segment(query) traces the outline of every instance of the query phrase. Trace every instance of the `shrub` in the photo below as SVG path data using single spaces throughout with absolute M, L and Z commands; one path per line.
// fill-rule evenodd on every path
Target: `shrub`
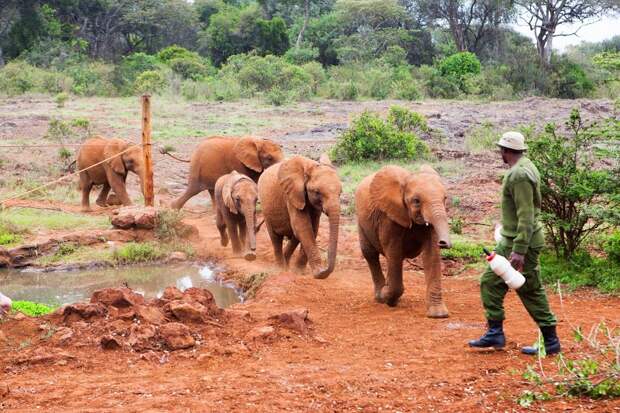
M 405 132 L 428 132 L 429 130 L 426 118 L 422 115 L 416 112 L 411 111 L 401 106 L 393 106 L 390 107 L 387 120 L 400 131 Z
M 399 99 L 411 101 L 420 100 L 422 96 L 419 85 L 416 80 L 401 80 L 394 83 L 393 89 L 395 92 L 395 97 Z
M 469 74 L 479 74 L 481 70 L 481 65 L 476 55 L 470 52 L 460 52 L 447 57 L 441 60 L 438 65 L 438 68 L 442 76 L 452 76 L 458 79 L 460 79 Z
M 200 80 L 209 75 L 215 74 L 215 69 L 197 59 L 179 58 L 171 59 L 168 64 L 174 73 L 179 74 L 184 79 Z
M 53 312 L 54 308 L 50 306 L 43 304 L 27 301 L 13 301 L 12 306 L 12 310 L 19 312 L 31 317 L 36 317 L 49 314 Z
M 608 293 L 615 293 L 620 291 L 620 277 L 617 276 L 620 272 L 620 265 L 616 262 L 600 258 L 594 257 L 587 252 L 582 250 L 576 250 L 572 254 L 569 260 L 562 257 L 557 257 L 555 254 L 543 253 L 540 259 L 541 277 L 543 281 L 548 284 L 555 284 L 559 282 L 573 289 L 581 287 L 592 287 Z
M 402 66 L 407 64 L 407 51 L 401 47 L 397 45 L 391 45 L 382 54 L 380 59 L 385 63 L 390 66 L 395 67 Z
M 451 232 L 458 235 L 462 234 L 463 224 L 464 223 L 462 219 L 463 218 L 457 217 L 451 219 L 449 224 Z
M 325 71 L 320 63 L 316 62 L 310 62 L 301 66 L 302 70 L 309 76 L 309 85 L 312 92 L 315 95 L 318 91 L 320 86 L 324 83 L 326 79 L 326 75 Z
M 453 76 L 442 76 L 440 72 L 436 68 L 428 66 L 422 66 L 420 69 L 420 74 L 422 77 L 428 95 L 434 98 L 440 98 L 451 99 L 459 97 L 462 93 L 458 79 Z
M 167 84 L 167 81 L 164 75 L 159 71 L 150 70 L 142 73 L 137 77 L 134 86 L 134 90 L 138 93 L 155 93 L 159 92 L 165 88 Z
M 297 65 L 302 65 L 311 62 L 316 61 L 319 55 L 319 50 L 315 47 L 291 47 L 284 55 L 284 57 L 289 63 Z
M 109 96 L 114 94 L 115 89 L 113 85 L 113 66 L 98 62 L 91 62 L 69 67 L 66 71 L 69 76 L 73 79 L 72 92 L 77 95 L 86 96 Z
M 333 158 L 339 161 L 351 161 L 397 159 L 416 159 L 425 158 L 430 155 L 430 148 L 415 135 L 410 132 L 399 131 L 396 127 L 389 122 L 385 122 L 376 114 L 366 111 L 353 121 L 351 126 L 342 136 L 332 152 Z
M 493 124 L 489 122 L 485 122 L 482 124 L 470 129 L 465 138 L 465 147 L 468 152 L 473 153 L 481 153 L 486 151 L 490 151 L 496 148 L 496 142 L 498 142 L 500 137 Z
M 608 158 L 606 162 L 616 166 L 620 160 L 620 151 L 604 151 L 597 147 L 597 143 L 605 142 L 599 137 L 607 135 L 609 126 L 605 124 L 585 126 L 579 112 L 575 108 L 566 124 L 568 133 L 564 134 L 559 132 L 555 124 L 548 124 L 543 133 L 529 142 L 529 155 L 541 173 L 542 213 L 541 217 L 546 229 L 546 234 L 557 255 L 563 255 L 565 259 L 570 258 L 588 236 L 596 234 L 610 225 L 617 225 L 620 220 L 620 168 L 612 169 L 599 162 L 601 157 Z
M 610 261 L 612 261 L 615 263 L 620 264 L 620 230 L 617 230 L 605 240 L 604 245 L 604 249 Z
M 114 71 L 114 82 L 118 89 L 124 94 L 130 94 L 134 92 L 133 86 L 137 77 L 144 72 L 157 70 L 159 62 L 157 57 L 143 53 L 135 53 L 124 57 L 120 63 L 116 67 Z
M 202 60 L 199 54 L 177 45 L 171 45 L 161 50 L 157 53 L 157 57 L 162 63 L 168 64 L 175 59 Z
M 266 101 L 270 104 L 277 106 L 281 106 L 285 104 L 289 99 L 289 95 L 284 91 L 278 87 L 273 87 L 266 95 Z
M 181 238 L 187 235 L 186 232 L 188 227 L 182 224 L 183 212 L 176 210 L 166 209 L 159 212 L 157 218 L 157 225 L 155 229 L 155 234 L 158 239 L 165 240 L 171 240 Z M 165 148 L 168 152 L 173 152 L 174 148 L 169 147 Z
M 574 99 L 589 96 L 594 90 L 594 83 L 590 80 L 582 67 L 577 64 L 564 59 L 554 65 L 551 85 L 551 89 L 548 93 L 559 98 Z
M 154 261 L 162 258 L 164 254 L 155 244 L 147 243 L 141 243 L 129 242 L 118 249 L 114 251 L 113 257 L 116 262 L 124 264 Z
M 63 93 L 59 93 L 54 99 L 56 104 L 58 108 L 62 108 L 64 107 L 66 102 L 69 98 L 69 96 L 67 93 L 61 92 Z
M 366 79 L 369 89 L 368 95 L 373 98 L 381 100 L 387 98 L 391 94 L 392 88 L 391 72 L 380 67 L 371 68 L 365 72 Z

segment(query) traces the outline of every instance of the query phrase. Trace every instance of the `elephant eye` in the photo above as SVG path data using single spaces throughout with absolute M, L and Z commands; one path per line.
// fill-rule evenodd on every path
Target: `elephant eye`
M 413 198 L 412 201 L 413 205 L 417 207 L 421 206 L 420 205 L 420 199 L 418 198 Z

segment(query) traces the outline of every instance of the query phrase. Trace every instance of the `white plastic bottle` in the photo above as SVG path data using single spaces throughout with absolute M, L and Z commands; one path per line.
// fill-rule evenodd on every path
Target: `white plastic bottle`
M 525 282 L 525 277 L 520 272 L 513 268 L 508 260 L 494 251 L 492 253 L 485 249 L 483 250 L 487 256 L 486 258 L 492 270 L 512 289 L 519 289 Z

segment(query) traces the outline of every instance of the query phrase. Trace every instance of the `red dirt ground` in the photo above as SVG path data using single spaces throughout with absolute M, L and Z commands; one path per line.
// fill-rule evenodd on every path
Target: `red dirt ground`
M 528 386 L 520 376 L 527 365 L 537 360 L 519 354 L 519 347 L 536 339 L 536 328 L 514 294 L 509 294 L 506 304 L 508 345 L 506 351 L 476 352 L 467 348 L 466 341 L 480 334 L 484 326 L 475 273 L 469 271 L 456 277 L 443 277 L 444 296 L 451 315 L 449 319 L 436 320 L 425 317 L 423 274 L 418 271 L 406 271 L 406 291 L 397 307 L 393 309 L 373 301 L 371 278 L 360 254 L 350 218 L 344 221 L 339 246 L 338 269 L 326 280 L 316 280 L 308 275 L 281 272 L 271 264 L 270 244 L 264 228 L 259 235 L 258 259 L 252 263 L 233 258 L 230 251 L 221 247 L 210 211 L 203 217 L 186 219 L 199 228 L 201 240 L 197 247 L 200 255 L 220 258 L 227 265 L 230 275 L 263 272 L 271 274 L 254 299 L 234 307 L 249 311 L 250 321 L 228 323 L 217 331 L 195 350 L 181 350 L 163 354 L 165 361 L 126 351 L 104 351 L 96 344 L 61 348 L 38 338 L 40 320 L 10 320 L 2 325 L 2 331 L 8 339 L 0 343 L 0 410 L 13 411 L 233 411 L 311 411 L 468 412 L 523 411 L 514 400 Z M 619 298 L 582 291 L 564 296 L 562 306 L 557 294 L 550 294 L 551 304 L 560 319 L 559 330 L 567 357 L 578 351 L 571 339 L 571 324 L 588 328 L 604 319 L 609 325 L 619 325 Z M 252 340 L 245 334 L 254 327 L 266 325 L 270 315 L 297 308 L 308 308 L 311 322 L 308 334 L 280 328 L 264 339 Z M 554 401 L 535 406 L 534 411 L 585 411 L 611 412 L 620 410 L 620 401 L 594 401 L 578 399 Z M 60 356 L 47 363 L 16 363 L 19 354 L 33 349 L 18 347 L 26 339 L 34 340 L 32 346 Z M 545 359 L 542 364 L 550 371 L 554 369 L 554 359 Z M 326 228 L 321 229 L 321 244 L 326 245 Z

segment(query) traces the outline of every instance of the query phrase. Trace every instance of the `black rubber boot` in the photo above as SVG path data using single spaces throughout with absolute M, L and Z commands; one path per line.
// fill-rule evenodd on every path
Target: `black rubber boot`
M 559 339 L 556 330 L 556 326 L 547 326 L 543 327 L 539 327 L 543 336 L 546 354 L 549 355 L 556 354 L 561 352 L 561 347 Z M 522 353 L 530 355 L 538 355 L 538 345 L 528 346 L 522 348 L 521 351 Z
M 473 340 L 469 341 L 469 346 L 477 348 L 488 348 L 492 347 L 497 349 L 505 347 L 505 338 L 503 330 L 503 320 L 487 320 L 488 324 L 488 330 L 482 337 L 477 340 Z

